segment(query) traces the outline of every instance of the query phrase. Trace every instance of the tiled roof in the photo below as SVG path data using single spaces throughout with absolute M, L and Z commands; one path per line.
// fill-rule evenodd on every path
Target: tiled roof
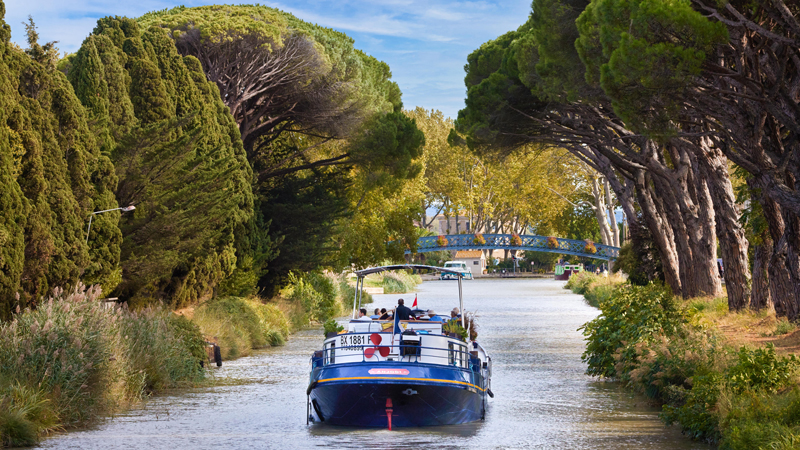
M 482 254 L 482 250 L 460 250 L 462 251 L 457 251 L 455 258 L 480 258 Z

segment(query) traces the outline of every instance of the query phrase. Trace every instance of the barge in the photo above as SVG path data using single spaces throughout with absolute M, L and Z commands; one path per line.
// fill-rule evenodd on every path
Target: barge
M 456 318 L 454 324 L 425 320 L 398 320 L 396 313 L 393 320 L 354 320 L 360 305 L 364 276 L 389 270 L 424 269 L 453 274 L 458 280 L 458 304 L 463 312 L 462 273 L 455 270 L 423 265 L 394 265 L 365 269 L 357 272 L 356 295 L 354 299 L 353 318 L 347 325 L 347 329 L 339 333 L 329 333 L 319 350 L 311 357 L 311 369 L 307 395 L 308 420 L 339 426 L 370 427 L 414 427 L 458 424 L 485 419 L 488 397 L 494 397 L 491 388 L 492 359 L 479 343 L 463 337 L 465 317 Z M 459 328 L 455 324 L 461 325 L 462 335 L 447 331 Z

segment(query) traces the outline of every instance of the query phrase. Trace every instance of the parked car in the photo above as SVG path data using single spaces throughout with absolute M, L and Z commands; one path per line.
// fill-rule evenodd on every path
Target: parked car
M 465 262 L 461 261 L 446 261 L 443 267 L 449 269 L 457 271 L 462 273 L 464 279 L 473 279 L 473 275 Z M 440 278 L 442 280 L 452 279 L 456 279 L 456 275 L 450 273 L 442 272 Z

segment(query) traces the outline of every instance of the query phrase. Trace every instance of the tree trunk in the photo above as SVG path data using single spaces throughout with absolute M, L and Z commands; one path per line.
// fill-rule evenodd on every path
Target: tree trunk
M 769 277 L 769 291 L 778 315 L 785 316 L 793 322 L 797 319 L 800 308 L 798 301 L 797 288 L 794 283 L 788 266 L 787 255 L 786 228 L 779 205 L 762 191 L 762 208 L 764 216 L 768 225 L 769 233 L 774 243 L 768 271 Z
M 608 217 L 611 223 L 611 233 L 612 241 L 611 245 L 618 247 L 620 247 L 621 244 L 619 227 L 617 223 L 616 218 L 614 211 L 614 205 L 611 199 L 609 181 L 606 176 L 604 183 L 605 196 L 607 200 L 607 205 Z
M 642 210 L 642 215 L 646 225 L 651 231 L 655 244 L 659 251 L 666 282 L 675 296 L 683 296 L 677 251 L 672 237 L 673 233 L 670 225 L 659 212 L 652 195 L 647 176 L 644 171 L 639 171 L 636 175 L 636 195 Z
M 751 298 L 750 275 L 748 255 L 748 242 L 739 220 L 734 193 L 727 170 L 727 160 L 718 149 L 711 147 L 706 141 L 697 155 L 701 172 L 706 180 L 713 200 L 717 232 L 720 242 L 729 307 L 730 311 L 737 311 L 746 307 Z
M 595 203 L 592 209 L 594 211 L 600 230 L 602 243 L 605 245 L 613 245 L 611 242 L 611 233 L 608 222 L 605 216 L 605 202 L 603 192 L 598 181 L 597 177 L 592 177 L 592 194 Z
M 769 308 L 772 304 L 769 288 L 769 278 L 768 274 L 769 268 L 769 264 L 772 254 L 772 249 L 773 243 L 766 232 L 761 235 L 761 243 L 755 246 L 754 251 L 754 260 L 752 274 L 752 285 L 750 301 L 750 308 L 757 311 Z

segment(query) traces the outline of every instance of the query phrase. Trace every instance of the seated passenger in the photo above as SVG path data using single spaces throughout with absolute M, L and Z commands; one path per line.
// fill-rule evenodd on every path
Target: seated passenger
M 455 307 L 451 312 L 451 320 L 453 319 L 460 318 L 461 316 L 460 312 L 458 307 Z
M 434 322 L 441 322 L 443 323 L 448 321 L 449 319 L 446 317 L 438 315 L 431 309 L 430 308 L 427 312 L 428 318 L 429 316 L 429 321 Z
M 361 321 L 371 321 L 372 319 L 368 316 L 367 315 L 367 311 L 364 307 L 359 310 L 359 317 L 354 320 Z
M 380 314 L 379 320 L 389 320 L 391 316 L 390 315 L 387 311 L 386 308 L 381 308 L 380 310 L 381 316 Z
M 373 315 L 372 315 L 369 317 L 373 320 L 377 320 L 379 319 L 381 315 L 380 310 L 379 308 L 375 308 Z

